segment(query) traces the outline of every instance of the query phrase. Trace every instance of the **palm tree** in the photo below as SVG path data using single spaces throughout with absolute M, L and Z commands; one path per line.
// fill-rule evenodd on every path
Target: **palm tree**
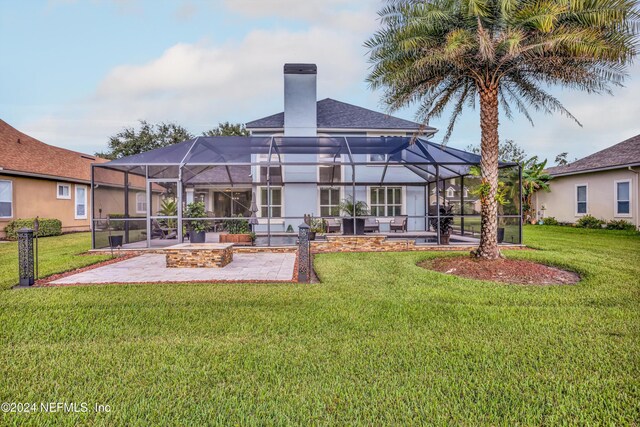
M 420 104 L 416 115 L 427 124 L 431 117 L 438 117 L 450 106 L 452 113 L 443 143 L 447 141 L 464 106 L 474 106 L 478 99 L 480 107 L 482 195 L 482 223 L 480 244 L 474 255 L 487 259 L 497 259 L 500 255 L 497 243 L 498 136 L 499 106 L 509 119 L 515 109 L 531 121 L 528 108 L 549 113 L 558 112 L 577 121 L 547 89 L 551 85 L 597 93 L 609 92 L 611 87 L 622 84 L 628 68 L 636 53 L 639 15 L 633 0 L 388 0 L 387 5 L 379 12 L 382 26 L 366 43 L 373 66 L 368 81 L 372 89 L 384 89 L 384 101 L 391 111 L 416 103 Z
M 522 200 L 524 221 L 530 222 L 535 219 L 535 215 L 532 209 L 532 200 L 533 194 L 537 191 L 550 191 L 549 181 L 553 178 L 544 170 L 546 169 L 547 159 L 539 163 L 537 156 L 533 156 L 533 157 L 523 162 L 522 163 Z

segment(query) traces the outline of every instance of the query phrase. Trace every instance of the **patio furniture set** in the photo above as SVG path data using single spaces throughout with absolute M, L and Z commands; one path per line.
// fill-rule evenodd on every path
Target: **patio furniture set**
M 389 224 L 390 226 L 390 231 L 399 232 L 407 232 L 407 216 L 397 216 L 392 218 Z M 364 232 L 369 233 L 380 232 L 380 223 L 378 219 L 371 217 L 364 217 Z M 325 221 L 327 233 L 341 233 L 342 219 L 338 218 L 327 218 Z

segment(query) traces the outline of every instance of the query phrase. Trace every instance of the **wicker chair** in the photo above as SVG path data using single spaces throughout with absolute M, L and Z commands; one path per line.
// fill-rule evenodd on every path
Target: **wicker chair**
M 336 218 L 327 218 L 323 221 L 325 221 L 326 227 L 326 232 L 329 233 L 337 232 L 338 234 L 341 230 L 341 220 L 340 220 Z
M 396 232 L 398 231 L 405 232 L 407 231 L 407 217 L 405 216 L 396 216 L 391 220 L 390 225 L 390 230 Z
M 379 223 L 380 222 L 376 219 L 371 217 L 367 217 L 366 219 L 365 217 L 364 230 L 365 233 L 370 232 L 380 232 Z

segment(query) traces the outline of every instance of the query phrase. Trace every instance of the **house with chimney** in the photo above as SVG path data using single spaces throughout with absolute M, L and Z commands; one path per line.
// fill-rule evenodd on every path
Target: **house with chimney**
M 315 64 L 285 64 L 283 70 L 284 90 L 283 111 L 245 123 L 251 136 L 200 136 L 177 144 L 93 166 L 94 220 L 94 248 L 105 247 L 112 228 L 102 227 L 98 211 L 120 219 L 122 228 L 132 231 L 124 234 L 124 244 L 150 247 L 171 245 L 166 236 L 180 240 L 190 232 L 185 225 L 196 223 L 188 215 L 188 207 L 194 202 L 203 202 L 206 214 L 197 221 L 209 223 L 206 241 L 216 241 L 215 234 L 238 216 L 248 218 L 259 243 L 264 236 L 269 247 L 274 242 L 294 244 L 298 226 L 308 217 L 321 218 L 332 224 L 330 232 L 358 233 L 359 223 L 364 222 L 366 232 L 417 234 L 432 243 L 439 243 L 438 219 L 444 205 L 456 205 L 454 223 L 458 241 L 473 243 L 479 222 L 478 198 L 469 189 L 477 187 L 479 180 L 470 170 L 480 163 L 480 156 L 429 141 L 436 132 L 435 128 L 330 98 L 317 100 L 317 68 Z M 134 177 L 147 179 L 146 201 L 150 209 L 144 220 L 135 216 L 130 204 L 120 204 L 121 210 L 106 209 L 102 206 L 112 198 L 127 199 L 132 192 L 131 183 Z M 506 230 L 504 241 L 511 243 L 521 243 L 520 205 L 514 203 L 502 209 L 500 227 Z M 345 202 L 362 202 L 368 207 L 357 214 L 344 210 Z M 109 186 L 104 183 L 107 176 L 122 187 L 122 195 L 106 194 Z M 516 180 L 519 164 L 500 163 L 502 168 L 514 168 Z M 175 202 L 175 210 L 164 209 L 169 200 Z M 520 182 L 512 182 L 517 191 Z

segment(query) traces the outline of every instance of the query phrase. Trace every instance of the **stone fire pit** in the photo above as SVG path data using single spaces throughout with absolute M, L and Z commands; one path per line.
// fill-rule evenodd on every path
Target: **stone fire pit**
M 225 266 L 233 260 L 233 244 L 209 243 L 195 244 L 185 243 L 171 246 L 163 250 L 166 256 L 166 266 L 169 268 L 220 268 Z

